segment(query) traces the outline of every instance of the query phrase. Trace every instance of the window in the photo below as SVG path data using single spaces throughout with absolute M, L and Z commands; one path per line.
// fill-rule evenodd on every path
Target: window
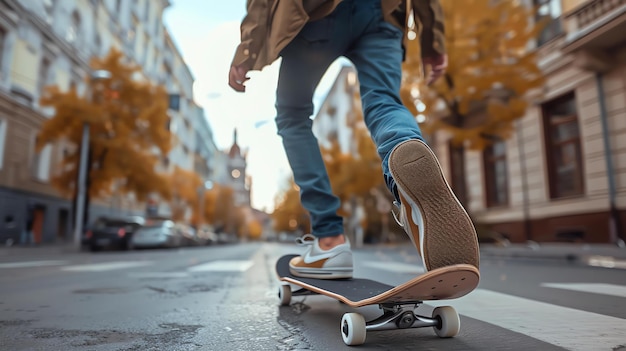
M 36 147 L 37 142 L 38 138 L 35 136 L 32 148 L 33 155 L 32 160 L 32 164 L 31 168 L 33 177 L 38 180 L 46 182 L 50 179 L 50 166 L 52 147 L 50 144 L 45 145 L 38 153 Z
M 44 57 L 41 62 L 40 69 L 39 67 L 38 86 L 38 90 L 40 95 L 43 95 L 43 91 L 49 80 L 49 76 L 51 64 L 51 61 L 47 58 Z
M 102 52 L 102 41 L 101 37 L 99 33 L 96 33 L 95 36 L 93 49 L 96 56 L 100 56 Z
M 160 27 L 160 19 L 158 15 L 154 18 L 154 37 L 160 37 L 159 33 Z
M 5 54 L 4 49 L 6 38 L 7 33 L 4 28 L 0 27 L 0 79 L 3 78 L 2 71 L 4 52 Z
M 148 20 L 150 8 L 150 4 L 151 0 L 144 0 L 144 11 L 143 15 L 144 17 L 144 21 L 147 22 Z
M 486 202 L 487 207 L 491 207 L 504 206 L 508 204 L 508 177 L 507 170 L 506 147 L 506 143 L 503 141 L 498 141 L 487 147 L 483 152 L 483 157 L 485 176 Z
M 44 7 L 45 11 L 45 22 L 48 24 L 52 24 L 53 20 L 53 13 L 55 4 L 55 0 L 43 0 Z
M 71 22 L 71 23 L 67 30 L 66 36 L 66 40 L 70 43 L 74 43 L 78 41 L 79 34 L 81 29 L 81 20 L 80 16 L 77 11 L 74 11 L 72 15 Z
M 539 47 L 562 33 L 562 28 L 560 20 L 561 12 L 561 0 L 534 0 L 534 3 L 537 8 L 536 19 L 537 22 L 546 20 L 545 28 L 541 31 L 537 39 Z
M 180 111 L 180 94 L 169 94 L 169 103 L 168 105 L 169 109 L 173 110 L 174 111 Z
M 139 28 L 139 24 L 140 22 L 134 14 L 132 17 L 132 23 L 131 28 L 128 29 L 126 33 L 127 45 L 128 43 L 129 48 L 135 49 L 135 48 L 137 37 L 136 29 Z
M 545 137 L 546 141 L 550 191 L 551 198 L 558 198 L 582 195 L 584 191 L 583 184 L 582 156 L 580 142 L 580 136 L 575 95 L 571 93 L 548 103 L 543 106 Z
M 7 121 L 5 120 L 0 119 L 0 169 L 4 168 L 3 167 L 4 150 L 6 141 L 7 125 Z
M 462 145 L 457 146 L 450 140 L 449 147 L 450 164 L 451 174 L 451 187 L 461 204 L 467 207 L 467 189 L 466 185 L 465 162 L 465 151 Z
M 143 36 L 144 37 L 143 41 L 144 45 L 143 52 L 143 59 L 142 61 L 145 67 L 147 62 L 149 53 L 149 44 L 150 40 L 147 34 L 144 33 Z

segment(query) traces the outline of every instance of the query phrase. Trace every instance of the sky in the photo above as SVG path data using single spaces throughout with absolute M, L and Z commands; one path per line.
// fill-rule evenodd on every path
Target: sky
M 240 37 L 239 25 L 245 14 L 246 0 L 171 0 L 171 6 L 164 12 L 164 22 L 190 70 L 195 78 L 194 89 L 194 101 L 205 109 L 205 114 L 214 132 L 214 137 L 217 147 L 222 150 L 228 150 L 233 142 L 233 132 L 236 127 L 238 134 L 238 143 L 243 151 L 247 150 L 248 172 L 252 179 L 252 206 L 258 209 L 273 210 L 275 196 L 291 177 L 291 173 L 280 138 L 276 133 L 274 121 L 276 113 L 274 106 L 276 85 L 280 60 L 260 71 L 250 72 L 245 93 L 236 93 L 227 84 L 228 69 Z M 340 65 L 338 61 L 329 70 L 318 88 L 314 100 L 317 108 L 333 81 Z

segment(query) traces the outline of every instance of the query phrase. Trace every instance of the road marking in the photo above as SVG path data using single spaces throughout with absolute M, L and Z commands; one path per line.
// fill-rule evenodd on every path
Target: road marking
M 451 305 L 455 307 L 459 313 L 465 316 L 476 319 L 513 331 L 571 350 L 608 350 L 615 349 L 626 341 L 624 327 L 626 320 L 619 318 L 569 308 L 486 290 L 478 289 L 473 292 L 459 299 L 447 301 L 427 301 L 428 305 L 438 306 Z
M 110 262 L 91 264 L 78 265 L 65 267 L 62 268 L 63 271 L 80 272 L 99 272 L 115 270 L 130 268 L 146 266 L 154 264 L 150 261 L 123 261 L 121 262 Z
M 52 266 L 63 265 L 68 263 L 68 261 L 56 260 L 43 260 L 41 261 L 30 261 L 20 262 L 0 263 L 0 269 L 15 268 L 41 267 L 46 266 Z
M 383 270 L 396 273 L 420 274 L 425 272 L 424 268 L 418 263 L 413 264 L 409 264 L 397 262 L 365 262 L 361 264 L 372 269 Z
M 551 288 L 577 291 L 582 292 L 606 295 L 610 295 L 620 297 L 626 297 L 626 286 L 616 285 L 612 284 L 596 283 L 542 283 L 541 286 Z
M 225 260 L 224 260 L 219 261 L 215 261 L 202 264 L 194 266 L 188 268 L 188 271 L 193 272 L 243 272 L 247 270 L 252 267 L 253 263 L 252 261 Z
M 621 260 L 611 256 L 602 256 L 595 255 L 587 257 L 587 264 L 591 266 L 599 267 L 610 268 L 626 269 L 626 260 Z

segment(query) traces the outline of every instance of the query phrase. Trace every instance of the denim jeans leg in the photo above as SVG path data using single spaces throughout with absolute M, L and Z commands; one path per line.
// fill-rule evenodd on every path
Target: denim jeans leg
M 276 102 L 277 115 L 276 122 L 278 133 L 282 138 L 287 157 L 293 172 L 295 182 L 300 188 L 301 201 L 304 208 L 309 212 L 312 226 L 312 234 L 318 237 L 333 236 L 343 233 L 343 219 L 336 214 L 340 206 L 340 201 L 332 192 L 329 178 L 322 157 L 318 142 L 312 131 L 313 94 L 318 83 L 329 66 L 337 57 L 333 50 L 325 46 L 323 41 L 310 42 L 299 35 L 281 53 L 282 61 L 279 73 Z
M 389 171 L 388 162 L 389 155 L 395 146 L 404 141 L 411 139 L 418 139 L 423 140 L 421 132 L 415 118 L 403 104 L 399 94 L 401 84 L 402 72 L 401 67 L 403 54 L 402 45 L 403 31 L 384 21 L 379 8 L 375 8 L 373 21 L 369 18 L 368 26 L 354 42 L 351 50 L 347 55 L 357 68 L 365 122 L 377 147 L 378 153 L 382 161 L 383 175 L 387 186 L 398 201 L 399 199 L 395 183 Z

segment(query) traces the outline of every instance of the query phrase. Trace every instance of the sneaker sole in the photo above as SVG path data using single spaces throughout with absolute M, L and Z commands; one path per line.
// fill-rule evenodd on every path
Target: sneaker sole
M 290 266 L 289 269 L 290 273 L 296 278 L 302 278 L 325 279 L 352 279 L 353 275 L 352 271 L 344 271 L 340 270 L 334 271 L 328 271 L 322 272 L 318 270 L 314 271 L 308 271 L 310 272 L 300 270 L 296 270 Z
M 478 268 L 480 260 L 478 242 L 475 228 L 469 216 L 452 191 L 444 176 L 439 163 L 435 155 L 426 144 L 418 140 L 411 140 L 398 145 L 393 151 L 389 160 L 390 171 L 401 193 L 409 198 L 418 206 L 423 218 L 423 240 L 413 240 L 416 244 L 422 246 L 417 248 L 421 253 L 425 267 L 428 271 L 438 268 L 458 264 L 470 264 Z M 408 212 L 407 216 L 411 221 L 412 215 Z

